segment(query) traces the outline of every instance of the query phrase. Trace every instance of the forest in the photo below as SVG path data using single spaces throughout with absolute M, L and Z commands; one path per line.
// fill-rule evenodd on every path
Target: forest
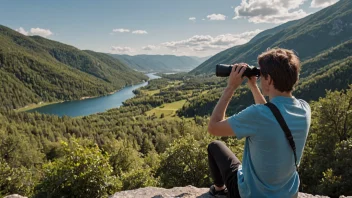
M 1 110 L 0 119 L 0 167 L 0 190 L 1 196 L 16 193 L 32 197 L 105 197 L 118 191 L 150 186 L 168 187 L 192 185 L 199 187 L 207 187 L 212 183 L 208 170 L 206 146 L 213 140 L 217 139 L 207 133 L 208 114 L 181 116 L 184 111 L 183 106 L 171 115 L 163 115 L 149 114 L 157 107 L 162 113 L 162 106 L 178 101 L 187 100 L 187 101 L 198 100 L 201 113 L 212 107 L 226 83 L 226 79 L 211 77 L 201 77 L 184 76 L 180 78 L 174 75 L 168 77 L 152 80 L 148 86 L 135 90 L 136 96 L 126 101 L 122 107 L 93 115 L 74 118 L 23 112 L 19 113 L 11 110 Z M 327 195 L 334 197 L 341 195 L 351 195 L 351 172 L 346 170 L 351 170 L 352 128 L 352 86 L 336 91 L 328 91 L 317 100 L 310 100 L 312 111 L 312 125 L 299 171 L 302 179 L 300 190 L 307 193 Z M 236 93 L 228 111 L 228 116 L 244 108 L 247 103 L 253 103 L 253 99 L 248 96 L 248 90 L 244 84 Z M 244 142 L 231 138 L 219 138 L 231 148 L 241 160 Z
M 89 96 L 103 96 L 129 85 L 148 80 L 147 76 L 130 68 L 123 62 L 110 55 L 77 48 L 37 36 L 25 36 L 0 24 L 0 197 L 15 194 L 38 198 L 45 197 L 107 197 L 116 192 L 150 186 L 162 187 L 166 188 L 191 185 L 198 187 L 208 187 L 212 184 L 207 161 L 207 144 L 216 139 L 224 141 L 237 156 L 242 159 L 244 140 L 240 141 L 234 138 L 218 138 L 210 135 L 207 131 L 209 118 L 227 83 L 227 78 L 219 78 L 214 75 L 215 64 L 222 63 L 246 62 L 254 65 L 258 55 L 269 47 L 281 47 L 298 50 L 302 65 L 300 78 L 293 93 L 296 98 L 301 98 L 309 102 L 312 110 L 312 122 L 299 170 L 301 181 L 300 192 L 338 197 L 342 195 L 352 195 L 352 45 L 351 34 L 352 30 L 351 11 L 352 4 L 350 0 L 341 0 L 333 5 L 299 20 L 289 22 L 260 33 L 247 43 L 227 49 L 213 56 L 189 73 L 181 73 L 169 75 L 159 74 L 162 78 L 149 81 L 148 85 L 134 91 L 135 97 L 125 101 L 122 106 L 102 113 L 72 118 L 67 116 L 62 117 L 37 113 L 19 112 L 18 109 L 33 104 L 74 100 Z M 235 92 L 225 115 L 230 116 L 239 112 L 254 103 L 252 94 L 244 82 Z
M 139 82 L 145 81 L 149 78 L 141 73 L 133 70 L 118 60 L 106 54 L 89 51 L 83 51 L 71 46 L 37 36 L 25 36 L 9 28 L 0 25 L 0 94 L 0 108 L 8 110 L 21 108 L 31 104 L 37 104 L 41 102 L 55 102 L 72 100 L 76 100 L 85 97 L 106 95 L 122 88 L 128 85 L 135 84 Z

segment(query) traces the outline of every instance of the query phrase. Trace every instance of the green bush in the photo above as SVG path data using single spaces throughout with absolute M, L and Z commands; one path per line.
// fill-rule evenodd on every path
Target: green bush
M 301 190 L 308 193 L 315 194 L 321 194 L 333 197 L 337 197 L 341 195 L 352 195 L 352 153 L 352 86 L 347 90 L 342 92 L 336 91 L 334 92 L 328 91 L 325 98 L 320 98 L 319 101 L 311 103 L 312 113 L 312 122 L 303 157 L 299 171 L 302 179 Z
M 119 141 L 113 140 L 110 145 L 105 146 L 106 150 L 108 150 L 110 154 L 110 158 L 109 160 L 114 172 L 114 174 L 119 175 L 120 175 L 124 172 L 128 172 L 132 170 L 137 169 L 141 167 L 143 163 L 143 159 L 139 156 L 141 155 L 137 150 L 133 148 L 132 144 L 126 140 L 122 141 Z
M 37 177 L 32 173 L 36 172 L 28 169 L 22 166 L 23 167 L 17 168 L 11 168 L 4 160 L 0 159 L 0 197 L 11 194 L 19 194 L 28 196 L 32 195 L 34 187 L 37 183 Z
M 37 198 L 38 197 L 104 197 L 111 193 L 120 190 L 120 184 L 116 177 L 112 176 L 112 168 L 109 163 L 109 155 L 103 154 L 96 144 L 85 146 L 80 145 L 76 139 L 73 139 L 70 143 L 62 142 L 65 153 L 63 157 L 44 165 L 44 175 L 41 183 L 37 186 L 36 193 Z
M 154 175 L 151 168 L 140 168 L 138 169 L 134 169 L 127 173 L 123 173 L 121 177 L 122 183 L 122 190 L 129 190 L 136 189 L 144 187 L 153 186 L 157 186 L 158 184 L 158 180 L 154 178 Z
M 210 185 L 209 171 L 208 167 L 206 146 L 202 145 L 200 141 L 195 140 L 193 136 L 187 134 L 186 136 L 179 139 L 174 142 L 162 155 L 161 164 L 157 174 L 160 176 L 162 186 L 168 188 L 176 186 L 195 185 L 193 186 L 202 187 Z

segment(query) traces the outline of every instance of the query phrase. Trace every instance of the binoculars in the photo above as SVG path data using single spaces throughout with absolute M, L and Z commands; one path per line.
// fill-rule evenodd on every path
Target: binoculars
M 217 65 L 216 66 L 216 76 L 221 77 L 228 77 L 230 74 L 232 70 L 233 65 L 219 64 Z M 248 66 L 244 72 L 242 76 L 242 77 L 245 76 L 249 78 L 253 76 L 259 77 L 260 75 L 260 69 L 254 66 Z

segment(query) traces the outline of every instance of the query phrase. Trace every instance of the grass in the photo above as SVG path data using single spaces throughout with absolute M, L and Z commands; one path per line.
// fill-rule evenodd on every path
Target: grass
M 171 119 L 174 117 L 176 117 L 176 111 L 181 108 L 185 104 L 186 100 L 180 100 L 182 101 L 178 101 L 171 103 L 167 103 L 153 109 L 145 113 L 149 116 L 155 114 L 155 116 L 160 118 L 161 114 L 164 114 L 164 118 L 167 119 Z
M 18 108 L 19 109 L 14 109 L 15 112 L 23 112 L 34 109 L 45 106 L 58 103 L 62 102 L 63 101 L 58 101 L 56 102 L 41 102 L 37 104 L 30 104 L 24 107 Z
M 163 89 L 151 90 L 143 90 L 144 93 L 150 95 L 150 96 L 153 95 L 157 94 L 161 92 L 161 90 L 166 90 L 171 87 L 173 87 L 177 85 L 179 85 L 183 82 L 181 81 L 171 81 L 167 86 L 162 88 Z
M 206 90 L 201 93 L 203 95 L 207 94 L 210 90 Z
M 156 89 L 158 90 L 145 91 L 144 93 L 148 94 L 149 95 L 154 95 L 158 93 L 160 93 L 160 89 Z

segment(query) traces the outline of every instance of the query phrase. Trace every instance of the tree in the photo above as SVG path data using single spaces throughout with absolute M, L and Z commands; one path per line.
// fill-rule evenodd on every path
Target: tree
M 111 175 L 113 171 L 109 163 L 109 155 L 103 154 L 96 144 L 92 144 L 84 146 L 80 145 L 78 139 L 73 139 L 70 143 L 62 142 L 65 153 L 63 157 L 58 159 L 53 162 L 49 162 L 43 166 L 44 176 L 36 189 L 36 197 L 102 197 L 106 196 L 110 193 L 118 191 L 120 188 L 120 184 L 116 177 Z
M 207 154 L 206 147 L 200 144 L 200 142 L 195 140 L 193 136 L 187 134 L 186 136 L 174 141 L 174 142 L 162 155 L 161 164 L 157 174 L 160 176 L 162 186 L 167 188 L 177 186 L 193 185 L 198 187 L 202 187 L 207 186 L 210 184 L 209 172 L 207 158 Z
M 30 170 L 22 166 L 23 167 L 15 168 L 11 168 L 4 160 L 0 159 L 0 195 L 1 197 L 7 195 L 16 193 L 19 194 L 28 196 L 32 195 L 34 187 L 37 184 L 38 178 L 35 174 L 32 174 L 37 171 L 35 170 Z
M 326 98 L 320 98 L 318 102 L 313 102 L 311 106 L 312 110 L 312 121 L 310 130 L 306 145 L 305 153 L 304 153 L 300 169 L 300 173 L 302 180 L 302 187 L 304 191 L 316 194 L 324 194 L 335 197 L 342 194 L 347 195 L 351 195 L 351 182 L 352 172 L 348 170 L 352 170 L 351 155 L 352 148 L 351 144 L 352 132 L 352 86 L 349 87 L 351 88 L 346 91 L 334 91 L 336 92 L 327 91 Z

